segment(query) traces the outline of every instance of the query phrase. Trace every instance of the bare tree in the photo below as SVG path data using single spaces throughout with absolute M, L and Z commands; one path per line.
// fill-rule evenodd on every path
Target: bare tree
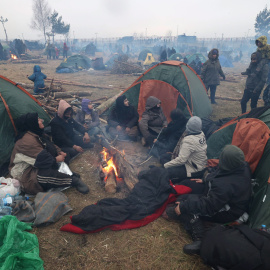
M 49 28 L 50 24 L 50 20 L 49 18 L 51 13 L 51 9 L 49 6 L 48 2 L 45 0 L 33 0 L 33 8 L 32 6 L 33 12 L 33 17 L 31 23 L 31 28 L 34 29 L 41 31 L 43 33 L 46 43 L 46 30 Z
M 2 23 L 6 37 L 6 42 L 8 42 L 8 38 L 5 26 L 5 23 L 9 20 L 6 18 L 5 20 L 1 15 L 0 20 L 1 24 Z

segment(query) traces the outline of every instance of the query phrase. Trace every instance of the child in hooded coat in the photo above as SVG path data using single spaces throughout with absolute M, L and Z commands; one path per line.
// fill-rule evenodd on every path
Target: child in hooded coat
M 92 142 L 95 140 L 94 136 L 100 133 L 100 131 L 98 127 L 100 125 L 100 121 L 99 117 L 98 112 L 94 110 L 91 100 L 83 98 L 81 104 L 82 108 L 81 110 L 79 109 L 77 110 L 75 120 L 79 123 L 84 126 L 90 137 Z
M 33 73 L 32 75 L 28 77 L 28 79 L 34 82 L 34 94 L 40 94 L 44 93 L 44 89 L 45 85 L 44 84 L 44 79 L 48 78 L 47 77 L 46 75 L 41 72 L 41 69 L 39 65 L 35 65 L 33 69 Z

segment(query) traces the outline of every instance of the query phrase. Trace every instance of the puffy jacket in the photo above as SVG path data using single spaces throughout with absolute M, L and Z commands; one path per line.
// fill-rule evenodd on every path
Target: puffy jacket
M 28 79 L 34 82 L 34 91 L 35 93 L 39 93 L 40 92 L 40 88 L 44 88 L 45 87 L 44 83 L 44 79 L 48 78 L 47 77 L 46 75 L 41 72 L 41 69 L 39 65 L 35 65 L 33 70 L 33 74 L 32 75 L 28 77 Z M 41 90 L 42 92 L 44 91 L 42 90 Z
M 265 59 L 270 59 L 270 45 L 268 44 L 267 43 L 267 37 L 265 36 L 260 36 L 255 42 L 257 46 L 258 42 L 258 41 L 262 43 L 263 46 L 262 47 L 258 47 L 257 50 L 258 51 L 262 54 L 262 58 Z
M 220 63 L 218 59 L 219 53 L 218 49 L 213 49 L 209 52 L 208 57 L 209 59 L 204 63 L 202 69 L 201 74 L 201 78 L 207 88 L 210 85 L 219 85 L 220 83 L 220 76 L 224 78 L 225 80 L 225 76 L 222 70 Z M 213 50 L 217 50 L 218 53 L 216 58 L 214 60 L 213 57 Z
M 191 177 L 191 173 L 201 171 L 206 168 L 207 162 L 207 158 L 206 154 L 207 150 L 207 146 L 205 136 L 203 132 L 200 133 L 195 135 L 186 135 L 181 141 L 180 146 L 180 150 L 178 155 L 179 156 L 174 159 L 164 164 L 164 167 L 167 168 L 177 166 L 185 165 L 188 177 Z

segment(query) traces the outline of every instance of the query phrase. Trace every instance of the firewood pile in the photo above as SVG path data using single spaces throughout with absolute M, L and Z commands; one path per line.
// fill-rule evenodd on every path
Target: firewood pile
M 143 69 L 139 65 L 128 63 L 128 56 L 126 55 L 120 55 L 118 58 L 118 60 L 114 60 L 114 64 L 111 70 L 111 73 L 114 74 L 127 74 L 138 73 L 143 72 Z

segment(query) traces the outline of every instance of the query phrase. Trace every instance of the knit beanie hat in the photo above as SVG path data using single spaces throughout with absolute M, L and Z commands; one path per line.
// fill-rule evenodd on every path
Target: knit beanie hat
M 188 134 L 193 134 L 200 133 L 202 130 L 202 122 L 200 118 L 196 116 L 192 116 L 194 117 L 191 117 L 188 121 L 186 125 L 186 130 Z
M 220 156 L 219 161 L 219 169 L 222 171 L 232 171 L 237 168 L 243 166 L 245 162 L 245 158 L 244 154 L 242 150 L 236 146 L 232 145 L 227 145 L 223 150 Z
M 212 54 L 213 55 L 217 55 L 218 53 L 219 52 L 215 49 L 213 49 Z

